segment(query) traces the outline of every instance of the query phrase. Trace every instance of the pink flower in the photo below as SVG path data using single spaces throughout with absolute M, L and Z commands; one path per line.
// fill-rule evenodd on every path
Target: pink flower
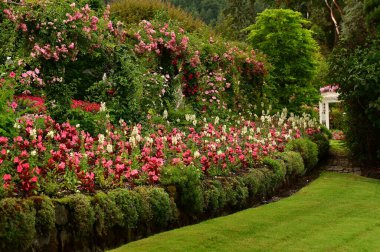
M 38 177 L 34 176 L 35 177 L 32 177 L 29 181 L 32 183 L 36 183 L 38 181 Z
M 6 182 L 11 181 L 12 178 L 10 174 L 6 174 L 3 176 L 3 180 Z
M 14 78 L 16 76 L 15 72 L 12 71 L 9 75 L 9 77 Z
M 15 110 L 18 106 L 19 105 L 15 102 L 12 102 L 11 105 L 10 105 L 13 110 Z

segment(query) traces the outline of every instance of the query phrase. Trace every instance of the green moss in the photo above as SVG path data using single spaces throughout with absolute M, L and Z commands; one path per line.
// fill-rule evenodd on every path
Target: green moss
M 25 200 L 12 198 L 7 198 L 0 201 L 0 251 L 18 251 L 25 250 L 30 247 L 36 234 L 35 226 L 36 222 L 36 217 L 35 219 L 36 212 L 33 206 L 33 202 L 29 200 Z
M 306 170 L 310 170 L 314 168 L 317 164 L 318 162 L 318 149 L 317 144 L 313 143 L 310 139 L 297 139 L 289 142 L 286 146 L 286 150 L 289 151 L 295 151 L 300 153 L 304 161 L 305 166 Z
M 55 208 L 53 203 L 51 199 L 47 197 L 34 197 L 30 199 L 34 202 L 34 207 L 36 210 L 36 215 L 35 228 L 38 235 L 42 237 L 48 237 L 52 232 L 55 227 Z

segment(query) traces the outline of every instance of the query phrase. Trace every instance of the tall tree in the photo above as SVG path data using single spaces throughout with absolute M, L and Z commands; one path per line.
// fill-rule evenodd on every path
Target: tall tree
M 316 58 L 318 50 L 318 46 L 316 42 L 312 37 L 312 31 L 304 27 L 310 23 L 299 13 L 288 9 L 268 9 L 258 15 L 257 22 L 248 28 L 250 32 L 248 38 L 254 48 L 258 49 L 268 55 L 268 59 L 274 68 L 271 70 L 269 82 L 274 87 L 273 98 L 277 99 L 277 106 L 282 107 L 286 106 L 291 110 L 296 111 L 300 109 L 302 105 L 311 105 L 318 101 L 319 94 L 316 88 L 312 86 L 312 80 L 315 74 L 317 63 Z

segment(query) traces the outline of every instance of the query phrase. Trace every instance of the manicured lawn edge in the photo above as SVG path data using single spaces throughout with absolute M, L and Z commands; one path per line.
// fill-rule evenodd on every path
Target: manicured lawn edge
M 195 223 L 211 218 L 235 212 L 249 207 L 262 200 L 272 196 L 283 186 L 291 184 L 297 178 L 316 167 L 318 160 L 318 151 L 323 141 L 316 141 L 319 145 L 308 139 L 296 139 L 287 144 L 285 151 L 272 158 L 264 158 L 263 165 L 229 177 L 217 177 L 200 180 L 196 169 L 186 168 L 182 170 L 166 167 L 163 172 L 167 174 L 166 179 L 162 180 L 161 187 L 146 186 L 134 188 L 133 190 L 121 189 L 89 195 L 77 194 L 58 199 L 51 199 L 47 197 L 31 197 L 26 199 L 8 198 L 0 200 L 0 251 L 93 251 L 116 247 L 125 243 L 146 237 L 152 234 Z

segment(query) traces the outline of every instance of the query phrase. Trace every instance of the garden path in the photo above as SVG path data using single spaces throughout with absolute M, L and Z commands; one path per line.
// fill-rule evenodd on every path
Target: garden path
M 360 166 L 354 162 L 351 158 L 349 154 L 349 152 L 345 145 L 343 141 L 334 140 L 330 140 L 330 153 L 329 158 L 326 163 L 322 168 L 324 170 L 333 172 L 344 173 L 351 173 L 359 175 L 362 175 L 362 172 Z

